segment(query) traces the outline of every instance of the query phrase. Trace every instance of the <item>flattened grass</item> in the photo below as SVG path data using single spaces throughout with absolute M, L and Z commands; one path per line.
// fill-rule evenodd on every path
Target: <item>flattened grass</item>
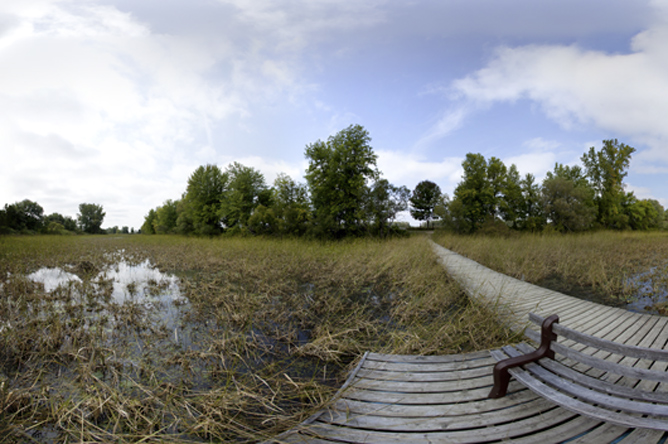
M 445 232 L 437 232 L 433 237 L 433 241 L 502 273 L 545 287 L 586 299 L 614 306 L 621 306 L 633 300 L 638 294 L 639 286 L 646 284 L 652 287 L 649 295 L 658 295 L 668 290 L 668 232 L 623 232 L 601 231 L 588 233 L 567 235 L 518 233 L 507 237 L 474 236 L 457 235 Z M 636 278 L 643 273 L 642 279 Z
M 113 441 L 118 442 L 253 442 L 271 436 L 297 424 L 325 403 L 342 383 L 347 372 L 363 352 L 440 354 L 487 349 L 509 342 L 511 333 L 498 324 L 490 309 L 471 303 L 438 263 L 423 236 L 385 241 L 363 240 L 326 244 L 310 241 L 230 238 L 208 239 L 152 236 L 0 237 L 0 435 L 17 442 Z M 137 264 L 147 259 L 162 271 L 180 278 L 181 297 L 174 331 L 164 325 L 162 311 L 134 302 L 117 303 L 110 299 L 110 284 L 96 280 L 99 272 L 122 258 Z M 64 267 L 82 278 L 50 293 L 24 277 L 42 267 Z

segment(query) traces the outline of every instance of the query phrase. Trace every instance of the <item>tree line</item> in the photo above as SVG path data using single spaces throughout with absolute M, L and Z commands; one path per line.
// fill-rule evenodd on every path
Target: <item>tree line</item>
M 306 173 L 306 184 L 297 182 L 286 174 L 279 174 L 271 187 L 267 184 L 262 172 L 234 161 L 223 170 L 215 165 L 200 166 L 189 177 L 186 190 L 178 200 L 168 200 L 147 214 L 141 232 L 147 234 L 185 234 L 214 235 L 222 233 L 246 233 L 262 235 L 310 236 L 335 239 L 350 236 L 372 235 L 385 236 L 399 232 L 394 222 L 398 213 L 407 209 L 411 193 L 405 186 L 395 186 L 382 177 L 376 166 L 376 157 L 371 146 L 368 132 L 361 125 L 352 125 L 323 141 L 319 140 L 306 146 L 305 155 L 310 162 Z
M 76 219 L 56 213 L 45 215 L 43 207 L 36 202 L 27 199 L 11 204 L 5 204 L 4 208 L 0 210 L 0 234 L 62 234 L 77 233 L 100 234 L 107 233 L 101 227 L 103 221 L 106 214 L 101 205 L 86 203 L 79 204 L 79 212 Z M 124 227 L 120 230 L 115 226 L 116 231 L 131 233 L 128 228 Z
M 515 165 L 507 167 L 497 158 L 486 159 L 480 154 L 468 153 L 462 165 L 464 170 L 462 180 L 455 188 L 452 199 L 445 195 L 435 207 L 435 215 L 442 225 L 460 233 L 473 233 L 484 228 L 493 229 L 505 226 L 511 229 L 537 232 L 549 227 L 560 232 L 580 232 L 593 229 L 640 230 L 666 228 L 667 213 L 658 201 L 651 199 L 639 199 L 631 192 L 627 192 L 623 181 L 627 174 L 634 148 L 612 139 L 603 141 L 603 146 L 599 151 L 592 147 L 580 157 L 583 167 L 558 164 L 548 173 L 541 184 L 536 183 L 535 177 L 529 173 L 521 177 Z

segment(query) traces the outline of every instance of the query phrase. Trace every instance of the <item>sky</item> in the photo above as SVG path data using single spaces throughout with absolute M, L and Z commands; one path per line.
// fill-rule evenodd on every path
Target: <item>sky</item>
M 215 164 L 223 169 L 233 161 L 259 169 L 269 185 L 281 171 L 301 183 L 307 164 L 304 147 L 356 123 L 368 130 L 382 177 L 413 190 L 421 180 L 431 180 L 451 196 L 462 175 L 461 164 L 468 152 L 494 156 L 541 180 L 556 162 L 576 166 L 589 147 L 601 148 L 603 139 L 615 139 L 636 148 L 625 183 L 638 198 L 653 198 L 668 206 L 668 1 L 618 0 L 364 0 L 4 0 L 0 4 L 0 205 L 28 199 L 38 202 L 46 212 L 76 217 L 80 203 L 95 203 L 105 207 L 104 227 L 140 227 L 149 210 L 184 193 L 189 175 L 200 165 Z

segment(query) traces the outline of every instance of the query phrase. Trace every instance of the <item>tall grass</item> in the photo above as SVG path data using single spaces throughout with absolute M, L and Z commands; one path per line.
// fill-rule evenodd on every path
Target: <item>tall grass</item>
M 290 428 L 322 406 L 330 398 L 363 351 L 428 354 L 461 352 L 495 347 L 508 341 L 511 333 L 498 324 L 490 309 L 472 303 L 445 273 L 422 236 L 386 241 L 363 240 L 335 243 L 282 240 L 225 238 L 211 239 L 152 236 L 44 237 L 0 237 L 0 436 L 15 442 L 255 442 Z M 163 310 L 128 300 L 122 304 L 112 299 L 110 283 L 99 277 L 99 272 L 121 259 L 137 264 L 147 259 L 164 272 L 180 278 L 181 298 L 176 301 L 178 313 L 174 328 L 165 326 Z M 49 293 L 25 276 L 43 267 L 60 267 L 78 275 L 82 282 L 71 282 Z
M 436 242 L 502 273 L 562 292 L 612 305 L 622 305 L 633 299 L 637 294 L 640 280 L 653 286 L 655 295 L 668 289 L 668 232 L 622 232 L 602 231 L 591 233 L 564 235 L 556 233 L 550 234 L 520 234 L 504 237 L 454 235 L 446 232 L 437 232 L 433 238 Z M 641 280 L 637 278 L 640 274 L 645 274 Z

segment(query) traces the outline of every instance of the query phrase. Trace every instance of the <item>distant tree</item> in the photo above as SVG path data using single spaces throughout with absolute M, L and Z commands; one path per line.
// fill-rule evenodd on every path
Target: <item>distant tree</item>
M 627 170 L 630 164 L 631 155 L 636 151 L 633 147 L 618 142 L 616 138 L 612 140 L 603 140 L 603 148 L 597 152 L 594 147 L 590 148 L 589 152 L 584 154 L 581 159 L 585 167 L 586 174 L 590 181 L 595 192 L 595 199 L 598 209 L 598 221 L 603 227 L 610 228 L 623 229 L 629 227 L 629 216 L 623 212 L 623 203 L 626 196 L 624 189 L 623 179 L 628 174 Z
M 178 213 L 178 207 L 179 201 L 173 201 L 170 199 L 164 202 L 162 206 L 158 207 L 155 211 L 155 215 L 152 223 L 154 232 L 157 234 L 170 234 L 176 232 Z
M 523 197 L 523 205 L 524 205 L 522 217 L 520 221 L 520 225 L 521 229 L 534 232 L 542 230 L 546 223 L 546 218 L 543 209 L 541 195 L 541 189 L 539 184 L 535 183 L 535 177 L 529 172 L 521 182 L 521 189 Z
M 86 233 L 93 234 L 102 233 L 101 226 L 106 214 L 101 205 L 86 203 L 79 204 L 79 211 L 77 218 L 80 229 Z
M 220 211 L 228 183 L 228 175 L 214 165 L 199 166 L 188 180 L 188 186 L 179 206 L 179 216 L 177 220 L 178 232 L 187 233 L 193 232 L 197 234 L 208 235 L 219 234 L 222 230 Z
M 472 233 L 479 229 L 486 221 L 495 220 L 497 216 L 501 216 L 500 199 L 507 184 L 506 176 L 507 170 L 505 166 L 499 159 L 492 157 L 488 161 L 480 154 L 468 153 L 462 165 L 464 172 L 462 180 L 455 188 L 452 200 L 449 205 L 449 211 L 453 226 L 459 232 Z
M 129 234 L 130 232 L 129 233 L 129 228 L 127 226 L 123 226 L 121 229 L 121 233 L 124 234 Z
M 543 209 L 546 217 L 557 230 L 564 232 L 576 232 L 590 229 L 596 218 L 596 206 L 594 200 L 594 191 L 584 175 L 581 168 L 577 166 L 570 167 L 557 163 L 553 172 L 548 172 L 542 186 L 542 193 Z
M 77 224 L 75 220 L 71 217 L 62 215 L 58 213 L 53 213 L 45 217 L 44 222 L 45 224 L 49 224 L 53 222 L 57 223 L 62 226 L 64 230 L 71 231 L 73 232 L 77 230 Z
M 325 142 L 319 140 L 306 146 L 305 155 L 310 162 L 305 176 L 310 189 L 317 233 L 322 236 L 338 238 L 348 235 L 359 235 L 364 231 L 365 213 L 364 203 L 368 192 L 367 181 L 378 177 L 376 166 L 376 157 L 371 146 L 369 134 L 361 125 L 352 125 L 332 136 Z
M 408 203 L 411 193 L 409 189 L 404 186 L 398 187 L 390 184 L 388 180 L 383 178 L 376 181 L 370 189 L 367 197 L 367 201 L 366 205 L 373 233 L 382 236 L 388 236 L 391 232 L 391 225 L 399 212 L 408 210 Z
M 44 210 L 38 203 L 27 199 L 13 204 L 6 204 L 4 209 L 3 222 L 8 232 L 15 231 L 23 231 L 36 232 L 41 231 L 43 226 Z
M 658 201 L 647 199 L 639 200 L 631 193 L 627 193 L 626 199 L 623 205 L 625 214 L 628 214 L 630 227 L 635 230 L 646 230 L 654 228 L 658 228 L 662 226 L 664 212 L 663 208 Z
M 248 222 L 255 208 L 262 204 L 266 208 L 270 207 L 271 193 L 266 184 L 262 173 L 251 167 L 245 166 L 237 162 L 233 162 L 226 170 L 226 174 L 229 179 L 226 193 L 221 205 L 219 215 L 224 225 L 228 228 L 232 228 L 244 230 L 248 228 Z
M 156 217 L 156 210 L 152 208 L 146 216 L 143 224 L 140 230 L 142 234 L 150 235 L 155 233 L 154 225 Z
M 276 219 L 278 232 L 283 235 L 297 236 L 305 234 L 310 220 L 310 204 L 307 185 L 302 184 L 298 184 L 286 174 L 282 173 L 276 177 L 272 190 L 272 203 L 271 207 L 273 214 Z
M 439 186 L 433 182 L 425 180 L 417 184 L 409 200 L 410 202 L 410 213 L 413 218 L 420 221 L 426 221 L 427 225 L 429 229 L 429 222 L 436 217 L 434 210 L 441 197 L 441 191 Z
M 522 182 L 516 166 L 513 164 L 505 171 L 505 176 L 498 179 L 501 183 L 499 190 L 500 195 L 496 196 L 499 216 L 511 227 L 515 229 L 522 229 L 526 218 L 526 205 Z

